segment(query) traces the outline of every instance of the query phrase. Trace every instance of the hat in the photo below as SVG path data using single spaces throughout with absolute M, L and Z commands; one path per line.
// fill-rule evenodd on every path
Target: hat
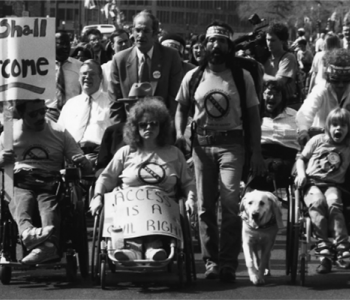
M 180 52 L 182 55 L 185 47 L 186 47 L 186 43 L 184 39 L 180 36 L 176 34 L 169 33 L 161 37 L 160 42 L 162 45 L 174 48 Z
M 296 31 L 301 32 L 305 32 L 305 29 L 304 28 L 300 28 Z
M 116 100 L 119 102 L 135 102 L 142 98 L 149 96 L 152 96 L 152 87 L 150 83 L 148 82 L 141 82 L 143 83 L 136 82 L 138 83 L 134 83 L 131 88 L 129 93 L 128 98 L 123 98 Z
M 222 26 L 217 25 L 213 25 L 208 28 L 206 32 L 206 38 L 213 36 L 225 37 L 226 38 L 230 39 L 230 31 L 226 28 Z

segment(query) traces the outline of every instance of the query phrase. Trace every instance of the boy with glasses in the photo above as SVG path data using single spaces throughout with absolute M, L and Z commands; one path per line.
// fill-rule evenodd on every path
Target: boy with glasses
M 315 86 L 299 110 L 296 116 L 296 120 L 299 132 L 298 143 L 305 144 L 309 139 L 308 130 L 310 127 L 325 128 L 325 122 L 328 115 L 335 107 L 343 107 L 350 111 L 350 52 L 345 49 L 337 49 L 327 54 L 325 58 L 326 73 L 326 84 L 319 85 Z

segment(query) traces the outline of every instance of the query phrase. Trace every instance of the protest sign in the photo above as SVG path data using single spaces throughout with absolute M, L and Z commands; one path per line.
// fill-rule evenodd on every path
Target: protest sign
M 152 235 L 166 235 L 177 239 L 182 240 L 182 232 L 180 218 L 179 206 L 177 202 L 167 196 L 162 190 L 148 186 L 132 188 L 124 190 L 117 190 L 104 195 L 105 208 L 104 215 L 104 222 L 103 237 L 110 237 L 110 233 L 113 229 L 117 230 L 122 228 L 124 239 Z
M 13 149 L 13 100 L 26 99 L 24 100 L 47 99 L 54 97 L 56 88 L 55 77 L 55 18 L 5 18 L 0 20 L 0 100 L 5 102 L 3 109 L 4 131 L 4 148 L 9 150 Z M 5 199 L 10 201 L 13 196 L 13 165 L 7 165 L 4 169 L 4 181 Z

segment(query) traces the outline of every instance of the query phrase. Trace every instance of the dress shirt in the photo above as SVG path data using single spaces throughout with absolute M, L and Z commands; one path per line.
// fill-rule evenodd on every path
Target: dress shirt
M 100 145 L 104 133 L 107 127 L 111 126 L 112 123 L 109 117 L 109 104 L 108 95 L 100 90 L 91 95 L 91 111 L 90 118 L 87 125 L 85 132 L 80 142 L 90 142 L 95 144 Z M 80 125 L 76 123 L 81 119 L 78 114 L 82 112 L 80 108 L 84 105 L 84 103 L 88 95 L 83 93 L 69 100 L 63 108 L 59 118 L 58 123 L 60 124 L 71 133 L 74 138 L 75 132 Z
M 287 107 L 284 111 L 273 119 L 268 117 L 264 117 L 261 128 L 262 129 L 261 144 L 278 144 L 290 148 L 294 149 L 299 150 L 299 145 L 297 141 L 297 127 L 295 119 L 296 113 L 294 109 Z
M 101 89 L 105 92 L 107 93 L 108 91 L 108 85 L 111 79 L 111 75 L 110 74 L 111 70 L 112 60 L 111 60 L 106 63 L 105 63 L 101 66 L 103 75 L 103 78 L 101 82 Z
M 324 86 L 320 84 L 315 86 L 312 91 L 305 100 L 300 108 L 297 113 L 296 118 L 297 125 L 299 130 L 307 130 L 311 127 L 325 128 L 326 119 L 329 113 L 334 109 L 338 107 L 343 107 L 350 111 L 350 85 L 349 83 L 343 95 L 342 99 L 338 102 L 337 96 L 331 85 L 327 82 Z
M 65 89 L 65 97 L 66 101 L 80 94 L 81 92 L 81 86 L 79 82 L 79 76 L 80 68 L 82 64 L 79 60 L 69 57 L 64 63 L 62 67 L 64 75 Z M 46 106 L 52 108 L 57 108 L 57 100 L 55 95 L 55 98 L 46 100 Z M 60 65 L 57 60 L 55 68 L 57 73 L 60 67 Z

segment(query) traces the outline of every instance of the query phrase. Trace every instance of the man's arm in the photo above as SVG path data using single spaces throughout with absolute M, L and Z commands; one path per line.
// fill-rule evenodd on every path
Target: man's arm
M 250 143 L 252 150 L 251 164 L 252 176 L 261 175 L 266 171 L 266 167 L 262 156 L 261 149 L 261 127 L 259 111 L 259 106 L 255 105 L 247 109 L 247 112 L 249 123 Z
M 110 118 L 113 123 L 121 123 L 126 121 L 126 114 L 124 106 L 124 104 L 122 103 L 117 102 L 118 99 L 123 98 L 120 81 L 119 74 L 119 70 L 117 61 L 115 57 L 113 57 L 113 60 L 111 65 L 110 76 L 110 81 L 108 84 L 108 92 L 110 112 Z
M 179 102 L 177 108 L 175 116 L 175 120 L 176 138 L 176 142 L 177 146 L 181 149 L 185 148 L 186 143 L 184 135 L 187 124 L 188 116 L 190 107 Z

